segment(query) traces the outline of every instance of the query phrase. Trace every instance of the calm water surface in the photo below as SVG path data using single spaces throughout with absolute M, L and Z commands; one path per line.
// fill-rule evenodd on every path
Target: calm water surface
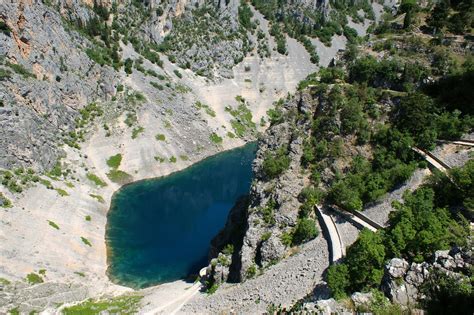
M 140 288 L 185 278 L 190 275 L 198 273 L 199 269 L 206 265 L 210 241 L 224 226 L 229 211 L 239 197 L 249 192 L 252 176 L 251 165 L 255 156 L 256 144 L 252 143 L 240 148 L 215 155 L 184 170 L 161 178 L 137 182 L 123 187 L 114 195 L 108 217 L 106 235 L 108 252 L 109 274 L 114 281 L 120 284 L 136 288 Z

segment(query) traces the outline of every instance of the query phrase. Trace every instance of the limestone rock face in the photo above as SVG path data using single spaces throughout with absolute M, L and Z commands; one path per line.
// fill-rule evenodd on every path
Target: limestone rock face
M 61 135 L 72 130 L 79 110 L 89 103 L 114 93 L 114 84 L 116 76 L 110 67 L 101 67 L 90 60 L 84 51 L 91 44 L 81 36 L 64 28 L 60 15 L 56 11 L 40 2 L 26 4 L 21 1 L 9 3 L 4 2 L 0 3 L 0 18 L 11 30 L 9 34 L 0 33 L 0 65 L 10 74 L 0 83 L 0 123 L 2 127 L 0 131 L 0 167 L 7 168 L 22 166 L 41 170 L 50 168 L 62 154 L 58 145 Z
M 461 276 L 456 272 L 462 270 L 466 270 L 471 266 L 472 255 L 470 251 L 462 251 L 459 249 L 453 249 L 450 251 L 436 251 L 433 258 L 432 262 L 413 263 L 410 265 L 406 260 L 398 258 L 394 258 L 387 263 L 381 288 L 390 299 L 395 303 L 405 306 L 413 306 L 418 301 L 423 298 L 420 288 L 430 277 L 434 270 L 442 272 L 454 277 Z
M 356 292 L 351 295 L 351 300 L 353 301 L 356 308 L 357 309 L 361 307 L 368 306 L 371 304 L 373 297 L 372 293 L 366 293 Z

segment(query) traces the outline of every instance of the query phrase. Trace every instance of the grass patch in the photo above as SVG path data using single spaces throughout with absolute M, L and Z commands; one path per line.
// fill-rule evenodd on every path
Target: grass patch
M 164 163 L 166 159 L 162 157 L 158 156 L 155 156 L 154 158 L 157 162 Z
M 81 239 L 84 244 L 90 247 L 92 247 L 92 245 L 90 241 L 86 238 L 81 236 Z
M 165 141 L 166 139 L 165 135 L 163 134 L 157 134 L 155 137 L 156 140 L 159 141 Z
M 188 161 L 189 159 L 190 158 L 186 155 L 180 155 L 180 159 L 183 161 Z
M 110 314 L 134 314 L 138 313 L 140 301 L 141 301 L 143 297 L 138 295 L 124 295 L 109 299 L 104 299 L 94 300 L 90 299 L 86 301 L 76 305 L 68 307 L 63 309 L 63 315 L 84 315 L 101 314 L 105 313 Z
M 42 283 L 44 282 L 43 278 L 39 275 L 35 273 L 29 273 L 26 277 L 27 282 L 32 285 Z
M 107 177 L 112 181 L 116 183 L 123 184 L 131 181 L 132 180 L 132 176 L 125 172 L 120 170 L 114 169 L 107 173 Z
M 95 199 L 101 203 L 105 203 L 105 201 L 103 197 L 99 195 L 91 194 L 89 194 L 89 196 Z
M 4 194 L 0 192 L 0 203 L 1 207 L 6 208 L 12 207 L 12 204 L 10 200 L 3 195 Z
M 53 189 L 53 187 L 52 183 L 48 180 L 40 178 L 39 181 L 42 185 L 43 185 L 48 189 Z
M 232 138 L 232 139 L 236 137 L 235 134 L 229 131 L 228 133 L 227 131 L 227 137 Z
M 87 179 L 88 179 L 93 182 L 96 186 L 100 187 L 104 187 L 108 185 L 100 178 L 96 175 L 92 173 L 87 173 Z
M 54 222 L 49 220 L 48 221 L 49 225 L 54 228 L 58 230 L 61 228 Z
M 236 99 L 239 104 L 237 108 L 233 108 L 230 106 L 225 106 L 225 111 L 229 112 L 235 119 L 231 119 L 231 125 L 234 130 L 235 134 L 239 137 L 244 137 L 247 133 L 251 133 L 255 132 L 256 128 L 256 124 L 252 120 L 253 116 L 250 110 L 247 106 L 244 98 L 240 96 L 237 96 Z
M 25 79 L 30 78 L 36 78 L 36 76 L 20 64 L 15 64 L 8 62 L 6 62 L 6 65 L 11 68 L 14 72 L 20 75 Z
M 175 75 L 179 78 L 182 78 L 182 74 L 177 70 L 175 70 L 173 71 Z
M 73 273 L 81 277 L 85 277 L 85 273 L 81 272 L 75 272 Z
M 55 189 L 60 196 L 62 197 L 69 196 L 69 193 L 68 192 L 64 190 L 59 188 L 55 188 Z
M 136 139 L 140 134 L 144 132 L 145 129 L 142 127 L 141 126 L 134 128 L 132 131 L 132 139 Z
M 177 162 L 177 158 L 175 156 L 171 156 L 169 159 L 169 162 L 172 163 L 176 163 Z
M 12 283 L 8 280 L 4 278 L 1 278 L 0 276 L 0 285 L 8 285 Z
M 107 165 L 111 168 L 116 169 L 120 166 L 122 160 L 122 156 L 120 153 L 110 157 L 107 161 Z
M 221 144 L 223 141 L 222 137 L 221 137 L 215 133 L 213 133 L 210 135 L 210 139 L 213 143 L 217 144 Z
M 215 111 L 206 104 L 200 103 L 202 102 L 197 101 L 195 104 L 195 107 L 198 109 L 204 109 L 206 113 L 207 114 L 212 117 L 216 117 L 216 115 Z
M 155 88 L 161 91 L 164 90 L 164 86 L 156 82 L 150 81 L 150 85 L 151 85 Z

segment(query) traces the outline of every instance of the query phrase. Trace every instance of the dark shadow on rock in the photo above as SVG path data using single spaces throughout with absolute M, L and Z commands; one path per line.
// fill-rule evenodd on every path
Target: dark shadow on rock
M 226 245 L 231 244 L 235 247 L 232 256 L 232 261 L 229 270 L 228 282 L 235 283 L 240 282 L 240 270 L 241 264 L 240 251 L 243 244 L 243 240 L 247 225 L 246 218 L 247 220 L 247 212 L 249 204 L 249 196 L 246 195 L 239 198 L 234 206 L 230 211 L 224 228 L 212 239 L 208 259 L 210 260 L 216 257 L 223 250 Z

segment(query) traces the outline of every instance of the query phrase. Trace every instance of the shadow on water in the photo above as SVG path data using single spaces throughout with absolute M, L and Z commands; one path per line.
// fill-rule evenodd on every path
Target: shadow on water
M 109 277 L 118 284 L 136 288 L 141 288 L 189 277 L 206 265 L 210 241 L 224 225 L 229 211 L 240 196 L 248 193 L 252 179 L 252 162 L 255 156 L 256 144 L 252 143 L 243 147 L 221 153 L 206 159 L 182 171 L 160 178 L 141 181 L 124 186 L 114 194 L 111 207 L 107 217 L 106 240 L 109 266 L 108 271 Z

